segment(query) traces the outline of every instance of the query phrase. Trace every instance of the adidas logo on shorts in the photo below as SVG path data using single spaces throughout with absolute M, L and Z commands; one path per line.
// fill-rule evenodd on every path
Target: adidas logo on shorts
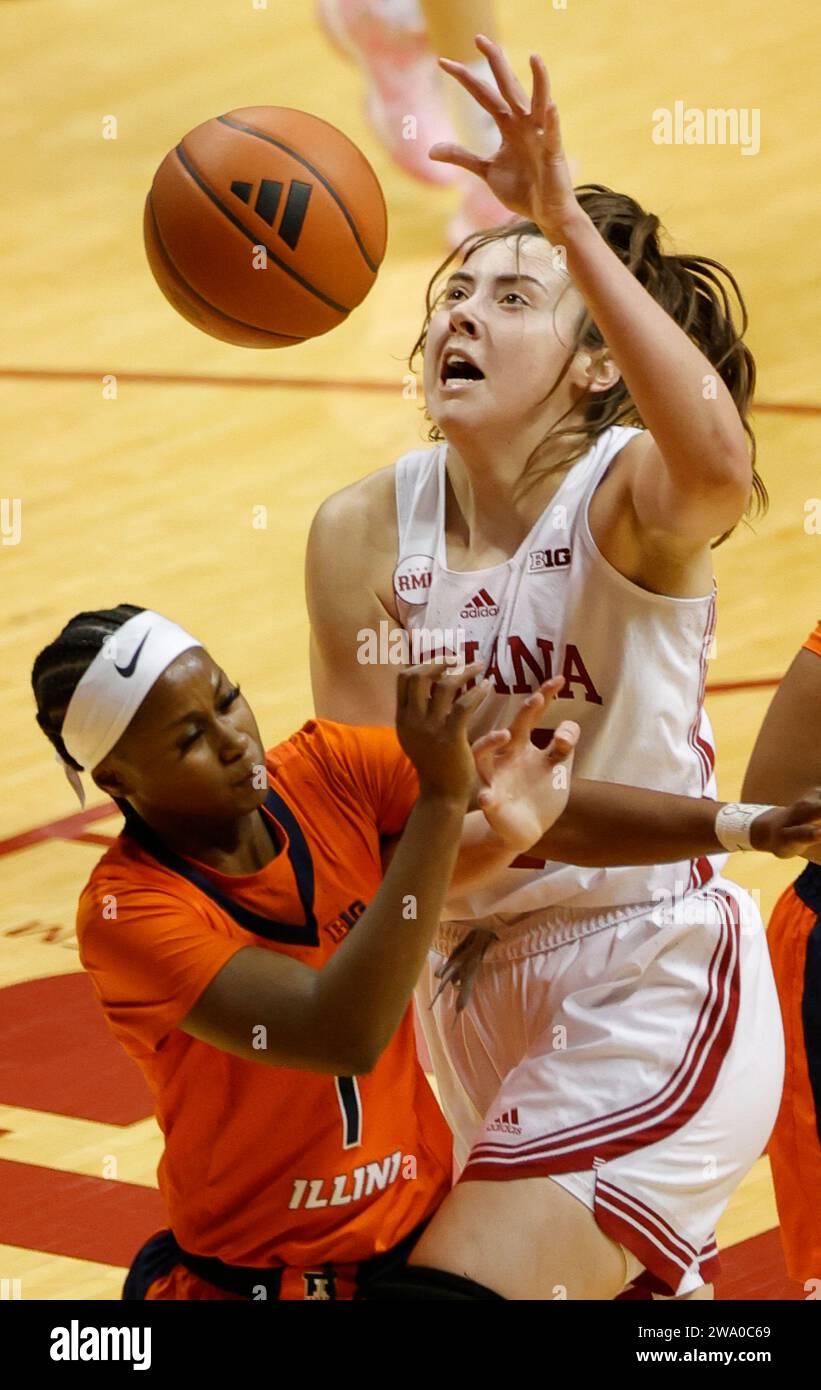
M 480 589 L 460 613 L 461 619 L 472 619 L 483 618 L 498 615 L 499 607 L 486 589 Z
M 519 1124 L 518 1108 L 514 1107 L 509 1112 L 505 1112 L 486 1126 L 487 1132 L 495 1132 L 519 1135 L 523 1132 Z

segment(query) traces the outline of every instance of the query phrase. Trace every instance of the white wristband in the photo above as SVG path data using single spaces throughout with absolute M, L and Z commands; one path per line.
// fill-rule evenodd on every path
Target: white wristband
M 716 816 L 715 825 L 715 833 L 723 847 L 730 852 L 751 850 L 750 829 L 753 823 L 761 814 L 775 808 L 770 805 L 735 803 L 728 803 L 720 808 Z

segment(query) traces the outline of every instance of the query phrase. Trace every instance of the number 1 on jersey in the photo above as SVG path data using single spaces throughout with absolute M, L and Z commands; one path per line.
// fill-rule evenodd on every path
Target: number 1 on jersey
M 338 1077 L 334 1077 L 343 1123 L 343 1150 L 359 1146 L 362 1141 L 362 1105 L 356 1077 Z

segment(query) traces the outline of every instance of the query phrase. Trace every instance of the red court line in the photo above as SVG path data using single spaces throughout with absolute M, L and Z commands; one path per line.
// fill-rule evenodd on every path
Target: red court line
M 722 1246 L 720 1253 L 720 1273 L 715 1283 L 715 1297 L 717 1301 L 802 1301 L 807 1295 L 802 1285 L 790 1279 L 787 1273 L 779 1229 L 773 1228 L 757 1236 L 745 1239 L 730 1246 Z M 631 1285 L 619 1298 L 628 1301 L 650 1301 L 651 1295 L 644 1290 Z
M 0 992 L 0 1104 L 125 1128 L 152 1115 L 152 1098 L 142 1072 L 115 1039 L 107 1025 L 94 988 L 85 970 L 6 985 Z
M 778 687 L 782 678 L 768 677 L 733 681 L 720 681 L 706 684 L 705 693 L 710 694 L 728 693 L 734 691 Z
M 106 375 L 114 376 L 118 382 L 153 385 L 181 385 L 260 389 L 265 388 L 281 388 L 299 390 L 397 393 L 403 384 L 402 380 L 388 381 L 216 374 L 175 373 L 117 370 L 110 366 L 102 369 L 23 368 L 0 367 L 0 378 L 28 381 L 92 381 L 99 384 Z M 821 403 L 756 401 L 752 408 L 752 413 L 809 416 L 821 415 Z
M 25 369 L 0 367 L 0 378 L 34 381 L 90 381 L 100 384 L 104 376 L 111 375 L 119 382 L 153 385 L 183 385 L 237 388 L 275 388 L 400 394 L 403 384 L 401 377 L 394 382 L 319 378 L 260 377 L 255 376 L 118 371 L 111 367 L 100 370 Z
M 802 1285 L 790 1279 L 787 1273 L 779 1229 L 775 1228 L 719 1250 L 721 1271 L 716 1281 L 715 1296 L 718 1301 L 752 1300 L 757 1301 L 794 1301 L 806 1299 L 807 1294 Z
M 28 847 L 33 844 L 56 838 L 72 840 L 81 837 L 82 833 L 87 825 L 119 813 L 118 809 L 110 799 L 105 803 L 41 825 L 0 841 L 0 856 Z
M 155 1232 L 169 1225 L 164 1206 L 158 1190 L 115 1180 L 102 1179 L 0 1158 L 0 1227 L 3 1244 L 127 1268 L 143 1243 Z M 73 1298 L 71 1287 L 67 1286 L 62 1297 Z

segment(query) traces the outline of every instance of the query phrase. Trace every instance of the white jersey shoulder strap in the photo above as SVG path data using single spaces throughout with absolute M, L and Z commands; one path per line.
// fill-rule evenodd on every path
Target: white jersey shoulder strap
M 441 444 L 435 448 L 411 451 L 402 456 L 395 465 L 395 480 L 399 553 L 403 555 L 429 551 L 443 523 L 445 445 Z
M 400 457 L 395 466 L 395 483 L 399 552 L 400 556 L 419 554 L 438 555 L 444 524 L 446 442 L 434 448 L 411 451 Z M 586 453 L 576 461 L 553 500 L 545 508 L 545 516 L 549 515 L 554 504 L 562 503 L 572 515 L 586 496 L 592 493 L 614 458 L 631 438 L 643 431 L 638 429 L 613 426 L 603 431 Z

